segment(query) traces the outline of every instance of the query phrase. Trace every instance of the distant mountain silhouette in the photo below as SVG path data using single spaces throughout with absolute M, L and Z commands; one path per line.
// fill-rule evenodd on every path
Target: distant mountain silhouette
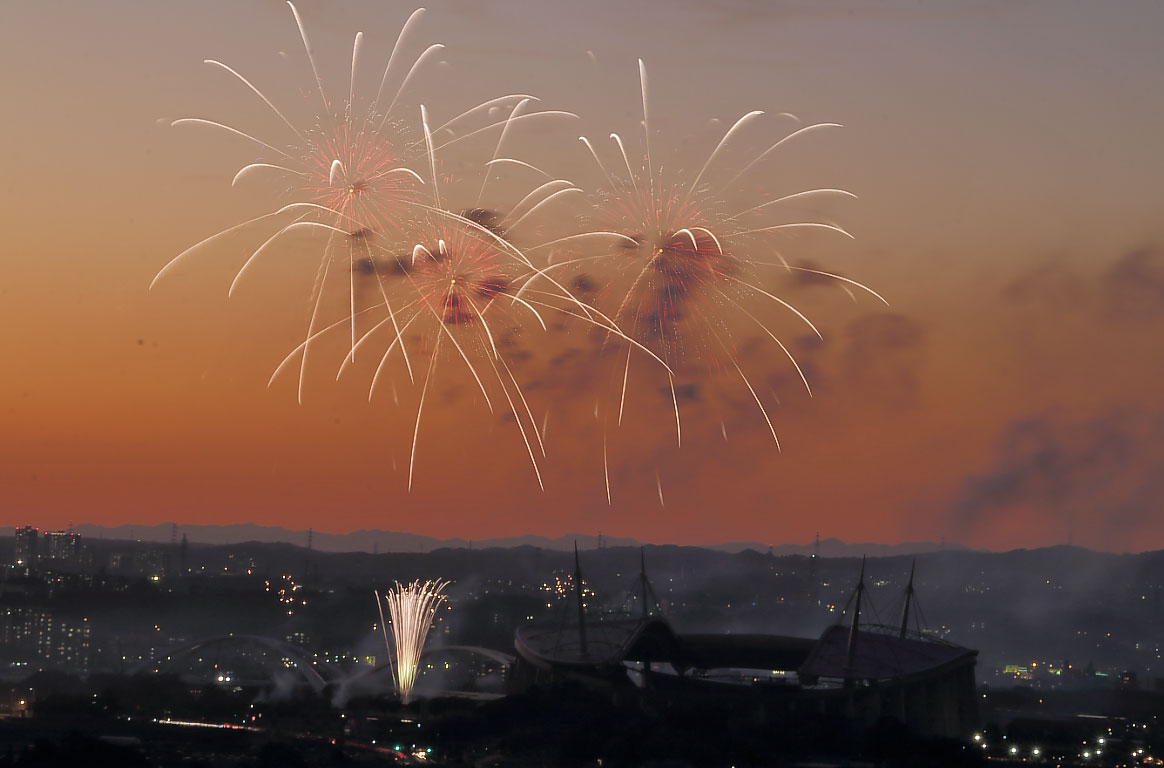
M 442 539 L 409 533 L 379 530 L 360 530 L 341 534 L 312 531 L 311 548 L 323 552 L 427 552 L 440 548 L 508 548 L 526 546 L 559 551 L 572 549 L 575 543 L 582 549 L 595 549 L 600 545 L 609 547 L 639 546 L 642 542 L 629 538 L 604 536 L 600 534 L 565 534 L 554 538 L 532 535 L 496 538 L 476 541 L 459 538 Z M 177 536 L 185 535 L 190 542 L 219 545 L 246 542 L 279 543 L 307 546 L 308 531 L 243 523 L 227 525 L 177 525 Z M 847 543 L 835 538 L 820 540 L 820 556 L 825 557 L 842 557 L 866 555 L 876 557 L 965 549 L 958 545 L 941 545 L 930 542 L 905 542 L 897 544 Z M 72 529 L 83 536 L 100 539 L 135 540 L 153 542 L 169 542 L 174 533 L 175 524 L 167 522 L 152 526 L 128 525 L 109 527 L 92 524 L 77 525 Z M 751 550 L 763 553 L 811 555 L 815 550 L 814 543 L 769 545 L 748 540 L 704 546 L 715 551 L 734 553 Z
M 888 544 L 864 542 L 849 543 L 836 538 L 820 539 L 820 557 L 851 557 L 865 555 L 872 557 L 881 557 L 907 555 L 948 550 L 968 550 L 964 546 L 955 544 L 926 542 L 922 541 Z M 708 546 L 709 549 L 732 553 L 748 550 L 763 552 L 771 551 L 774 555 L 812 555 L 816 549 L 815 543 L 803 544 L 788 543 L 770 546 L 754 542 L 727 542 L 721 544 Z

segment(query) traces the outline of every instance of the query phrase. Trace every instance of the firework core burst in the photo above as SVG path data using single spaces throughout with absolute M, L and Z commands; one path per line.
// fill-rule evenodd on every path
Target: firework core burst
M 448 326 L 461 326 L 481 322 L 486 312 L 498 296 L 509 291 L 511 281 L 499 249 L 492 243 L 462 227 L 443 226 L 435 243 L 415 245 L 412 277 L 419 299 L 426 309 Z
M 404 166 L 400 151 L 389 136 L 376 130 L 371 117 L 353 119 L 349 115 L 328 131 L 321 128 L 309 137 L 311 142 L 300 187 L 307 201 L 332 214 L 337 222 L 353 236 L 366 238 L 373 233 L 386 234 L 401 227 L 402 202 L 417 200 L 423 182 L 415 172 Z

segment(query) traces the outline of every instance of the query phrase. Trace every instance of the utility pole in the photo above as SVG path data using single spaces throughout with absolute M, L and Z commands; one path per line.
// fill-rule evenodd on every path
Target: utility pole
M 584 657 L 588 655 L 583 598 L 582 576 L 578 551 L 576 540 L 574 545 L 575 563 L 575 581 L 578 621 L 578 628 L 580 655 Z
M 649 613 L 648 604 L 648 598 L 649 586 L 645 568 L 645 548 L 640 546 L 640 557 L 641 565 L 640 580 L 641 602 L 641 618 L 646 619 Z
M 304 584 L 305 588 L 309 584 L 310 578 L 310 569 L 313 538 L 313 529 L 309 528 L 307 532 L 306 543 L 305 561 L 304 566 Z
M 819 533 L 817 531 L 813 552 L 810 558 L 808 579 L 809 577 L 810 587 L 809 593 L 810 601 L 818 606 L 820 605 L 820 598 L 819 591 L 820 581 L 818 572 L 820 555 L 820 538 Z

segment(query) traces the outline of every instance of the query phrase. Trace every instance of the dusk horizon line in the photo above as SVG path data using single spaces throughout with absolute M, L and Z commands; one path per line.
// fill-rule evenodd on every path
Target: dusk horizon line
M 573 531 L 557 535 L 530 533 L 491 536 L 486 538 L 446 537 L 382 528 L 361 528 L 340 532 L 248 522 L 216 524 L 167 521 L 155 524 L 124 523 L 115 525 L 86 522 L 72 524 L 68 527 L 32 526 L 46 530 L 65 530 L 85 535 L 119 540 L 164 543 L 184 534 L 190 543 L 217 546 L 251 543 L 280 543 L 331 553 L 358 552 L 406 554 L 444 548 L 507 548 L 530 546 L 553 550 L 570 548 L 575 543 L 586 549 L 644 546 L 663 547 L 691 547 L 734 553 L 750 550 L 763 553 L 770 550 L 778 554 L 812 554 L 819 545 L 821 557 L 896 556 L 945 551 L 1002 553 L 1068 547 L 1106 554 L 1140 554 L 1157 550 L 1149 548 L 1133 552 L 1102 549 L 1075 544 L 1071 541 L 1005 548 L 978 547 L 945 540 L 851 541 L 835 536 L 824 536 L 815 541 L 764 542 L 756 539 L 731 539 L 710 543 L 691 544 L 672 541 L 652 541 L 600 531 L 588 532 Z M 188 534 L 199 531 L 204 536 L 191 539 Z M 364 539 L 361 546 L 353 546 L 356 539 Z M 10 525 L 13 532 L 25 525 Z M 139 532 L 149 532 L 144 538 Z

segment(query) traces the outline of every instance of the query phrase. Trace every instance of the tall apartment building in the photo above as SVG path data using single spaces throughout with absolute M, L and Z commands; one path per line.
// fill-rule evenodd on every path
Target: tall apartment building
M 39 547 L 39 530 L 31 525 L 15 529 L 14 565 L 27 571 L 35 568 Z
M 0 659 L 9 664 L 16 663 L 39 669 L 52 668 L 87 674 L 90 658 L 90 626 L 87 620 L 75 621 L 62 620 L 51 612 L 37 607 L 14 607 L 0 608 Z
M 44 545 L 42 553 L 42 560 L 49 560 L 58 565 L 75 565 L 81 562 L 81 535 L 67 531 L 45 531 L 44 536 Z

